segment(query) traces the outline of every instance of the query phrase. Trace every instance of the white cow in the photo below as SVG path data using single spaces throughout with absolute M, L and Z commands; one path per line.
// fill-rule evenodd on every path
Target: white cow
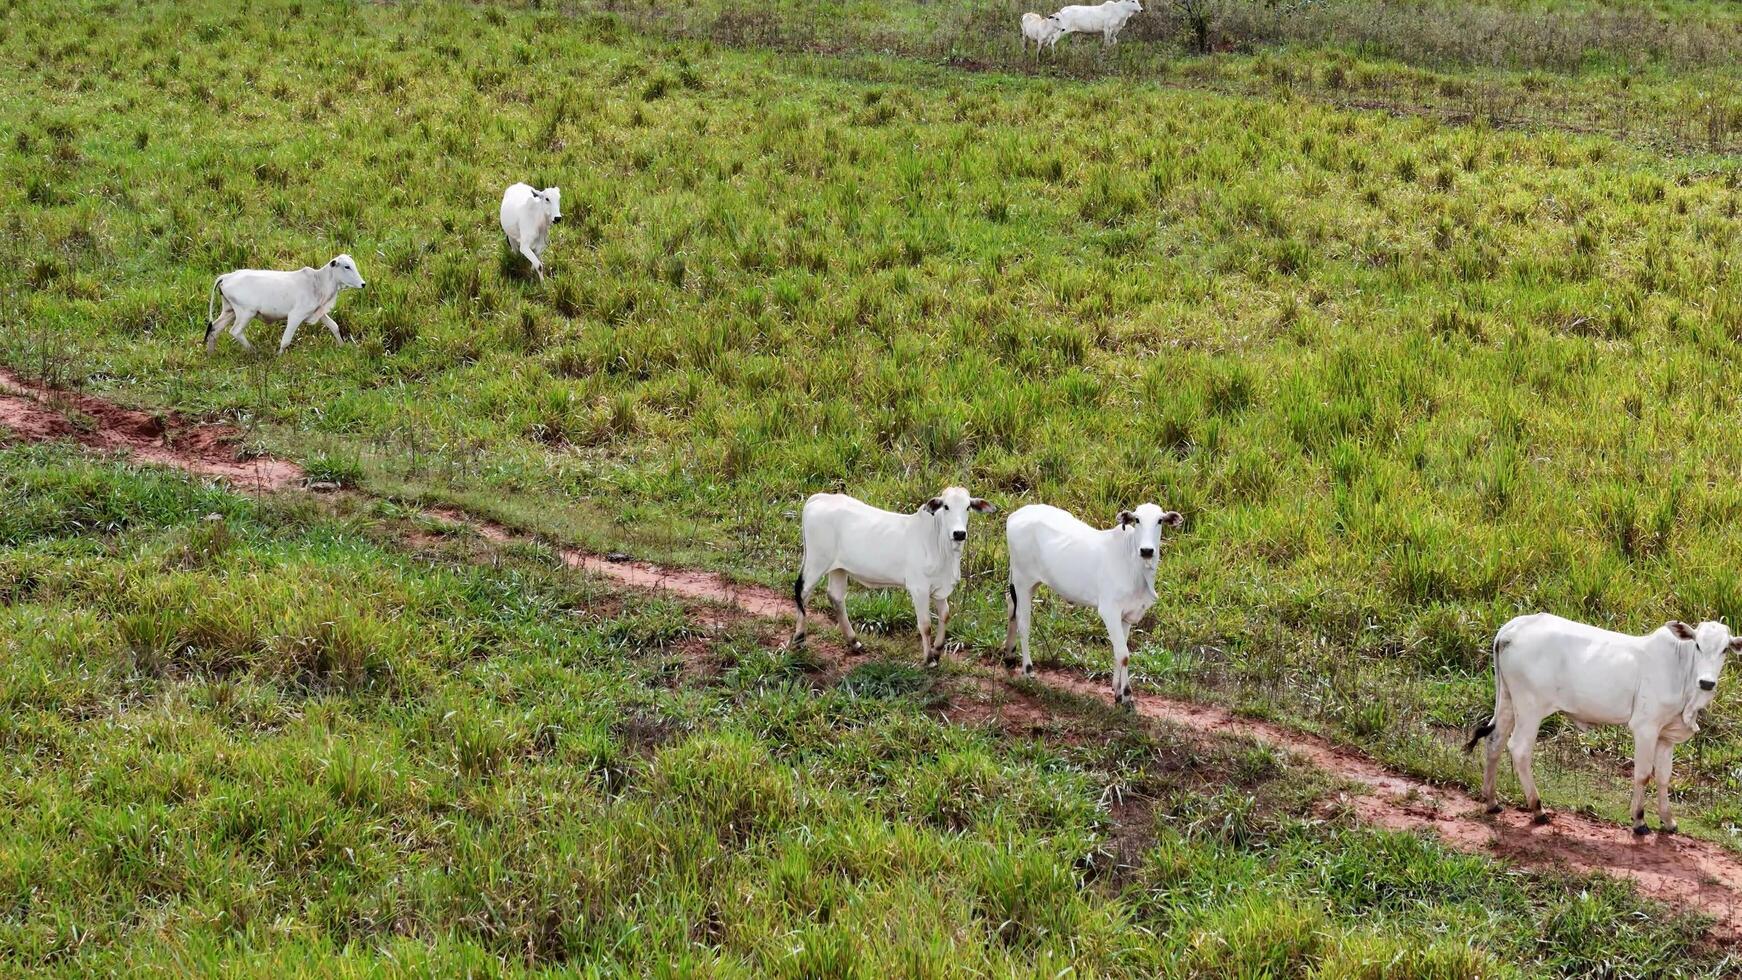
M 1061 8 L 1053 16 L 1060 23 L 1060 34 L 1080 33 L 1102 35 L 1104 47 L 1116 43 L 1118 35 L 1131 17 L 1143 10 L 1140 0 L 1108 0 L 1098 5 L 1072 5 Z
M 524 256 L 538 275 L 540 282 L 544 281 L 541 256 L 546 247 L 551 224 L 561 220 L 559 186 L 538 190 L 525 183 L 515 183 L 506 189 L 500 208 L 500 223 L 510 247 Z
M 1028 41 L 1034 41 L 1037 57 L 1044 46 L 1055 45 L 1062 29 L 1056 15 L 1045 16 L 1032 12 L 1022 14 L 1021 25 L 1024 38 L 1022 44 L 1026 53 Z
M 1495 783 L 1502 744 L 1508 748 L 1535 823 L 1547 822 L 1532 774 L 1532 751 L 1542 720 L 1563 711 L 1581 728 L 1590 725 L 1627 725 L 1633 733 L 1635 754 L 1631 811 L 1635 834 L 1645 834 L 1644 795 L 1646 780 L 1656 777 L 1659 822 L 1666 833 L 1676 829 L 1668 807 L 1673 747 L 1698 731 L 1697 715 L 1711 700 L 1728 652 L 1742 648 L 1742 637 L 1733 638 L 1725 624 L 1707 621 L 1694 628 L 1675 620 L 1642 637 L 1613 632 L 1544 613 L 1514 618 L 1501 628 L 1494 639 L 1496 696 L 1494 714 L 1475 730 L 1465 750 L 1489 738 L 1482 790 L 1490 813 L 1499 812 Z
M 325 324 L 339 343 L 344 343 L 339 328 L 330 315 L 338 294 L 344 288 L 363 288 L 366 284 L 349 254 L 340 254 L 319 269 L 305 267 L 295 271 L 241 269 L 219 276 L 214 282 L 208 304 L 208 326 L 205 337 L 208 352 L 214 351 L 219 333 L 227 326 L 230 334 L 246 349 L 253 350 L 244 334 L 244 327 L 255 317 L 286 324 L 279 347 L 280 354 L 288 347 L 301 323 L 319 321 Z M 213 318 L 214 304 L 221 296 L 221 310 Z
M 845 597 L 848 579 L 870 588 L 905 588 L 913 602 L 926 665 L 936 665 L 943 649 L 949 609 L 947 601 L 960 577 L 960 565 L 971 510 L 987 514 L 997 509 L 986 500 L 973 497 L 962 487 L 949 487 L 909 515 L 881 510 L 844 494 L 815 494 L 807 500 L 802 510 L 803 566 L 793 588 L 798 618 L 792 642 L 796 647 L 805 640 L 806 597 L 824 576 L 845 639 L 854 653 L 863 649 L 847 616 Z M 931 606 L 936 604 L 937 624 L 935 636 L 930 630 Z
M 1005 651 L 1007 657 L 1020 639 L 1023 674 L 1033 673 L 1029 646 L 1034 588 L 1045 584 L 1069 604 L 1095 608 L 1105 624 L 1114 655 L 1112 690 L 1116 702 L 1130 706 L 1128 631 L 1143 617 L 1157 598 L 1154 583 L 1158 561 L 1162 525 L 1176 527 L 1183 523 L 1182 515 L 1145 502 L 1133 511 L 1122 511 L 1113 529 L 1095 529 L 1060 508 L 1038 504 L 1021 507 L 1007 521 L 1010 579 L 1007 595 L 1008 624 Z

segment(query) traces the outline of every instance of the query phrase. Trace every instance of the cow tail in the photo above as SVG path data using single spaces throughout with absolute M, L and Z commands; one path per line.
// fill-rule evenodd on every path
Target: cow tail
M 210 339 L 215 323 L 215 306 L 217 295 L 223 276 L 219 276 L 214 279 L 208 299 L 208 313 L 206 333 L 206 339 Z
M 794 581 L 793 592 L 794 599 L 798 612 L 802 614 L 805 612 L 804 598 L 804 575 L 802 570 Z
M 1469 739 L 1463 746 L 1463 750 L 1466 754 L 1472 751 L 1484 739 L 1493 733 L 1496 727 L 1495 716 L 1490 715 L 1474 729 Z
M 1467 755 L 1485 738 L 1489 737 L 1495 730 L 1501 700 L 1508 698 L 1509 696 L 1499 670 L 1498 658 L 1503 645 L 1500 635 L 1497 634 L 1492 645 L 1496 691 L 1496 711 L 1475 727 L 1462 749 Z

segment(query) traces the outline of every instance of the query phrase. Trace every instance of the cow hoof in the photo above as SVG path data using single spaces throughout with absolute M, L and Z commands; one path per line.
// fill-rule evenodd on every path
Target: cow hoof
M 1665 835 L 1674 835 L 1678 833 L 1678 825 L 1673 822 L 1661 825 L 1659 832 Z
M 1034 668 L 1030 665 L 1025 665 L 1019 668 L 1019 672 L 1022 677 L 1034 677 Z
M 849 643 L 848 652 L 855 655 L 863 654 L 865 650 L 864 646 L 861 641 L 856 638 Z
M 1125 714 L 1131 714 L 1135 712 L 1135 706 L 1134 702 L 1131 698 L 1128 697 L 1115 701 Z
M 790 644 L 793 648 L 804 648 L 807 638 L 805 634 L 800 634 L 793 637 Z
M 1532 823 L 1539 826 L 1549 824 L 1551 820 L 1550 816 L 1547 812 L 1539 811 L 1532 816 Z
M 1504 809 L 1502 805 L 1498 803 L 1494 803 L 1487 806 L 1485 812 L 1490 815 L 1500 814 Z
M 1643 837 L 1649 834 L 1649 829 L 1645 824 L 1641 823 L 1634 826 L 1632 830 L 1635 835 Z
M 924 667 L 931 668 L 938 666 L 942 657 L 936 653 L 928 654 L 924 662 Z

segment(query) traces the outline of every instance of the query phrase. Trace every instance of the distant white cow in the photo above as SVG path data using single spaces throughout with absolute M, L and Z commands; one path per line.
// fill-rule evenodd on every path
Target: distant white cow
M 511 248 L 517 251 L 527 259 L 542 283 L 544 279 L 541 256 L 547 245 L 551 224 L 561 220 L 560 199 L 560 187 L 554 187 L 538 190 L 524 183 L 515 183 L 506 189 L 500 208 L 501 226 Z
M 1742 648 L 1742 638 L 1733 638 L 1725 624 L 1707 621 L 1694 628 L 1675 620 L 1642 637 L 1609 631 L 1548 614 L 1517 616 L 1502 627 L 1494 640 L 1496 695 L 1494 714 L 1474 731 L 1464 750 L 1469 751 L 1484 738 L 1489 739 L 1482 791 L 1490 813 L 1498 812 L 1496 777 L 1502 744 L 1508 748 L 1529 809 L 1539 824 L 1547 822 L 1532 774 L 1532 752 L 1542 720 L 1563 711 L 1581 728 L 1591 725 L 1627 725 L 1633 732 L 1635 755 L 1631 812 L 1635 834 L 1645 834 L 1644 795 L 1646 780 L 1656 777 L 1659 821 L 1665 833 L 1676 830 L 1668 805 L 1673 747 L 1698 732 L 1697 714 L 1711 702 L 1727 653 Z
M 1060 508 L 1038 504 L 1021 507 L 1007 521 L 1010 579 L 1007 595 L 1008 626 L 1005 650 L 1007 656 L 1020 640 L 1023 674 L 1033 673 L 1029 646 L 1034 588 L 1044 583 L 1069 604 L 1096 608 L 1107 630 L 1114 656 L 1112 691 L 1116 702 L 1130 706 L 1128 638 L 1130 629 L 1141 620 L 1156 599 L 1155 583 L 1162 526 L 1176 527 L 1183 523 L 1182 515 L 1145 502 L 1133 511 L 1122 511 L 1113 529 L 1095 529 Z
M 1034 41 L 1037 57 L 1044 46 L 1055 45 L 1062 29 L 1056 15 L 1045 16 L 1032 12 L 1022 14 L 1021 23 L 1023 38 L 1023 48 L 1026 53 L 1028 41 Z
M 1117 37 L 1131 17 L 1143 10 L 1140 0 L 1108 0 L 1098 5 L 1072 5 L 1061 8 L 1053 16 L 1060 23 L 1060 34 L 1080 33 L 1102 35 L 1104 46 L 1117 43 Z
M 881 510 L 844 494 L 815 494 L 807 500 L 802 510 L 803 566 L 793 588 L 798 617 L 792 642 L 796 647 L 805 641 L 806 596 L 825 576 L 842 632 L 854 653 L 863 649 L 847 616 L 845 598 L 848 579 L 870 588 L 905 588 L 913 602 L 926 665 L 936 664 L 943 649 L 949 609 L 947 601 L 960 578 L 960 566 L 970 510 L 988 514 L 997 508 L 960 487 L 949 487 L 908 515 Z M 936 634 L 930 630 L 931 606 L 935 604 L 937 616 Z
M 288 347 L 301 323 L 318 321 L 325 324 L 339 343 L 344 342 L 338 326 L 330 315 L 339 291 L 345 288 L 363 288 L 366 284 L 349 254 L 340 254 L 319 269 L 305 267 L 295 271 L 241 269 L 219 276 L 214 282 L 208 304 L 208 326 L 205 337 L 208 352 L 214 351 L 219 333 L 227 327 L 230 333 L 245 349 L 252 350 L 243 329 L 256 316 L 269 321 L 286 323 L 279 347 L 280 354 Z M 213 318 L 214 305 L 221 297 L 221 310 Z

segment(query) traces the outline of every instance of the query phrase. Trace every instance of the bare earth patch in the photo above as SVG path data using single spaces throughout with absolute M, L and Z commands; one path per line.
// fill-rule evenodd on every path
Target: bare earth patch
M 302 469 L 291 462 L 267 457 L 240 459 L 237 449 L 240 434 L 230 426 L 187 421 L 174 413 L 155 414 L 124 408 L 96 397 L 47 388 L 27 382 L 11 372 L 0 368 L 0 427 L 11 430 L 17 438 L 29 441 L 70 439 L 97 450 L 125 453 L 142 462 L 173 467 L 202 476 L 221 477 L 248 491 L 268 491 L 295 485 L 303 479 Z M 68 419 L 67 412 L 78 412 L 80 425 Z

